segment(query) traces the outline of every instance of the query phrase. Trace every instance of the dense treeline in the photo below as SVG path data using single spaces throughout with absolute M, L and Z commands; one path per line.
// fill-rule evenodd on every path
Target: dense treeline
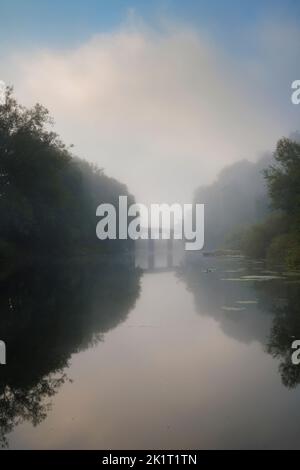
M 262 222 L 254 225 L 249 228 L 245 228 L 237 232 L 232 238 L 235 242 L 235 248 L 239 248 L 248 256 L 254 258 L 263 258 L 273 264 L 281 264 L 291 269 L 298 269 L 300 266 L 300 144 L 297 139 L 297 134 L 291 139 L 284 138 L 279 141 L 274 156 L 274 162 L 265 169 L 264 174 L 268 189 L 272 213 Z
M 83 254 L 91 252 L 116 251 L 124 251 L 130 249 L 130 242 L 125 241 L 101 242 L 96 238 L 96 207 L 103 202 L 111 203 L 118 207 L 118 195 L 127 195 L 132 203 L 134 198 L 128 194 L 127 187 L 113 179 L 106 176 L 101 169 L 73 156 L 70 150 L 52 130 L 52 122 L 47 110 L 39 104 L 29 110 L 19 105 L 12 94 L 12 90 L 8 88 L 6 92 L 6 101 L 0 108 L 0 256 L 18 256 L 23 253 L 51 254 Z
M 236 163 L 223 169 L 214 183 L 208 186 L 199 187 L 195 193 L 194 203 L 205 203 L 205 250 L 215 250 L 221 248 L 239 250 L 250 258 L 265 259 L 271 264 L 283 265 L 290 269 L 300 269 L 300 134 L 296 132 L 289 137 L 279 140 L 274 154 L 267 154 L 255 163 L 244 160 Z

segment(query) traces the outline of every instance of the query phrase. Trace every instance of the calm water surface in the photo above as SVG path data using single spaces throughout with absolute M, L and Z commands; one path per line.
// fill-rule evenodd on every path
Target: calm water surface
M 250 264 L 238 258 L 207 258 L 191 259 L 179 266 L 172 267 L 174 260 L 159 263 L 154 260 L 145 265 L 145 258 L 141 257 L 140 262 L 93 264 L 57 264 L 32 266 L 2 280 L 0 290 L 1 313 L 0 336 L 7 344 L 7 365 L 0 368 L 2 443 L 12 449 L 78 449 L 175 448 L 179 449 L 210 448 L 300 448 L 300 366 L 292 366 L 290 359 L 290 345 L 296 335 L 300 340 L 299 299 L 299 282 L 296 274 L 267 272 L 262 264 Z M 144 264 L 143 272 L 134 266 Z

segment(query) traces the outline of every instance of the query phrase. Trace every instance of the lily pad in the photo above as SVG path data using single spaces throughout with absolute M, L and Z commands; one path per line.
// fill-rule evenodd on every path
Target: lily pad
M 284 276 L 274 275 L 253 275 L 249 276 L 242 276 L 243 279 L 245 279 L 257 281 L 266 281 L 280 279 L 284 279 Z
M 234 307 L 222 306 L 221 309 L 225 311 L 244 311 L 245 309 L 246 308 L 238 307 Z

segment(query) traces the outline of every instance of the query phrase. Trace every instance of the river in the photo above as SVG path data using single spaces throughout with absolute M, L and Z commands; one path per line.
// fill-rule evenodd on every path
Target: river
M 140 269 L 144 262 L 104 263 L 39 263 L 12 274 L 1 281 L 0 290 L 1 311 L 0 336 L 7 344 L 7 365 L 0 367 L 2 446 L 14 449 L 187 449 L 266 448 L 300 448 L 300 366 L 293 366 L 290 360 L 292 339 L 300 335 L 298 273 L 271 272 L 261 263 L 251 263 L 239 257 L 200 257 L 184 260 L 147 265 Z

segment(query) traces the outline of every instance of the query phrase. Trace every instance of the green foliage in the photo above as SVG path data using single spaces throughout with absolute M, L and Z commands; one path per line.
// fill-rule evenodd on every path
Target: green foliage
M 283 235 L 285 231 L 286 227 L 286 221 L 285 217 L 281 214 L 273 214 L 267 218 L 265 222 L 258 224 L 252 226 L 245 234 L 242 240 L 241 247 L 245 254 L 250 257 L 255 258 L 266 258 L 269 247 L 273 239 L 279 235 Z
M 247 227 L 243 227 L 235 230 L 227 239 L 227 245 L 232 248 L 239 249 L 247 256 L 251 258 L 261 258 L 266 259 L 269 264 L 281 264 L 290 269 L 298 269 L 300 266 L 300 144 L 295 140 L 283 138 L 278 142 L 276 150 L 274 154 L 274 163 L 264 170 L 264 173 L 268 188 L 272 208 L 273 212 L 264 222 Z
M 103 202 L 117 204 L 119 195 L 128 195 L 127 188 L 114 179 L 108 177 L 98 168 L 74 157 L 70 151 L 52 130 L 52 121 L 47 110 L 38 104 L 31 109 L 27 109 L 19 105 L 12 94 L 12 90 L 7 88 L 5 104 L 0 106 L 0 213 L 1 217 L 0 236 L 2 243 L 0 247 L 0 256 L 5 254 L 4 243 L 14 245 L 19 252 L 46 254 L 58 254 L 83 253 L 107 250 L 128 250 L 129 243 L 121 241 L 113 244 L 100 241 L 95 236 L 96 218 L 96 207 Z
M 251 258 L 260 259 L 268 257 L 270 246 L 274 240 L 274 245 L 271 251 L 276 251 L 276 255 L 274 254 L 275 259 L 278 253 L 276 249 L 275 239 L 283 239 L 288 225 L 287 219 L 285 215 L 281 213 L 273 213 L 264 222 L 250 226 L 239 227 L 231 234 L 227 238 L 227 246 L 237 250 L 241 250 L 245 255 Z
M 282 210 L 287 214 L 298 219 L 299 221 L 300 211 L 300 144 L 289 139 L 284 138 L 278 141 L 276 152 L 274 153 L 275 164 L 270 166 L 265 172 L 265 174 L 272 203 L 274 208 Z
M 288 222 L 285 236 L 278 236 L 272 240 L 271 244 L 268 250 L 268 257 L 273 260 L 277 255 L 288 268 L 295 269 L 300 268 L 300 145 L 298 141 L 284 138 L 278 142 L 276 151 L 274 155 L 275 164 L 271 165 L 265 172 L 267 182 L 272 205 L 276 209 L 280 209 L 286 216 Z
M 246 255 L 252 258 L 264 258 L 266 254 L 267 247 L 269 242 L 269 238 L 268 233 L 264 224 L 258 224 L 260 225 L 255 225 L 249 229 L 247 233 L 244 237 L 241 244 L 242 250 Z
M 291 233 L 289 237 L 289 242 L 286 259 L 286 263 L 288 268 L 294 270 L 295 270 L 299 269 L 300 265 L 300 235 L 299 231 L 297 232 Z
M 290 236 L 287 232 L 286 234 L 277 235 L 272 238 L 266 252 L 266 259 L 269 265 L 282 265 L 286 264 L 289 251 Z

